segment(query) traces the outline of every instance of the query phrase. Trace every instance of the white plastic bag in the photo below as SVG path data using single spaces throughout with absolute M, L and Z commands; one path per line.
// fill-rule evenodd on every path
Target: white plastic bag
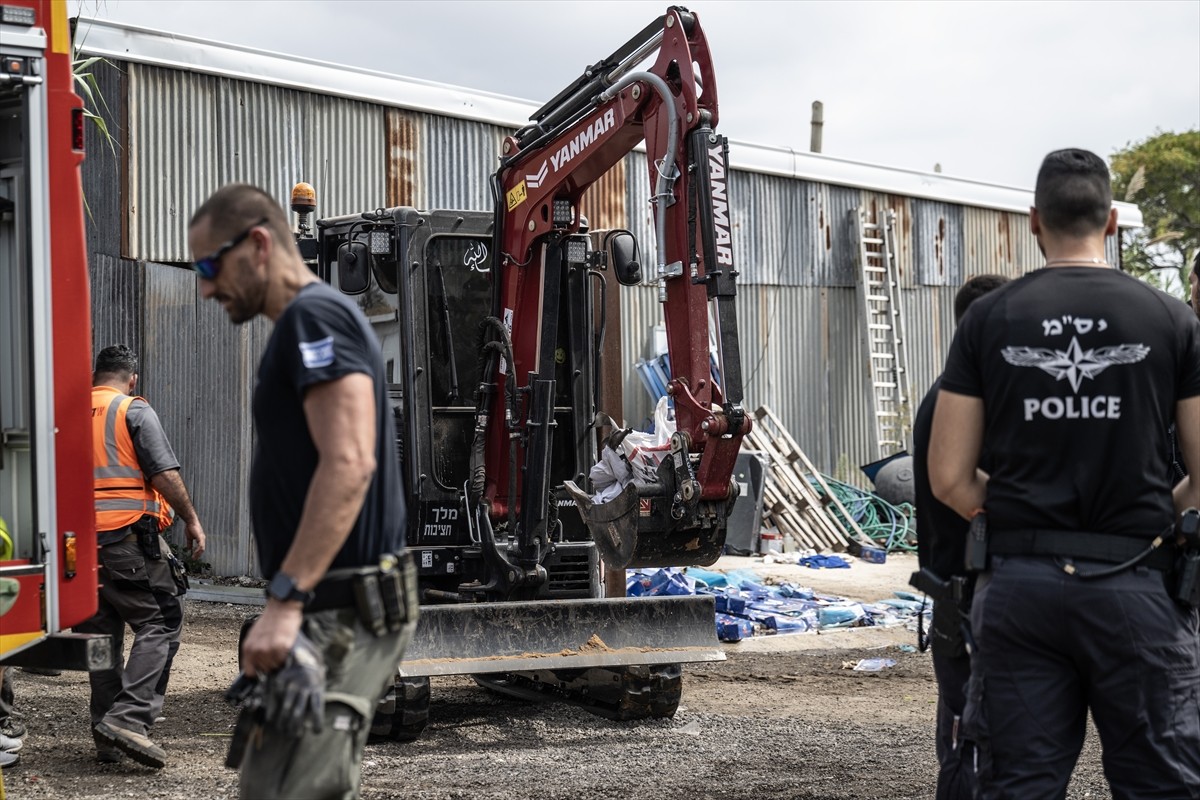
M 654 415 L 655 429 L 652 434 L 637 431 L 615 432 L 601 449 L 600 459 L 588 473 L 595 491 L 592 500 L 596 503 L 604 503 L 614 498 L 632 481 L 646 486 L 658 482 L 657 471 L 659 463 L 669 454 L 670 438 L 676 429 L 673 411 L 668 405 L 668 398 L 664 396 L 657 404 Z M 614 449 L 611 439 L 619 442 Z

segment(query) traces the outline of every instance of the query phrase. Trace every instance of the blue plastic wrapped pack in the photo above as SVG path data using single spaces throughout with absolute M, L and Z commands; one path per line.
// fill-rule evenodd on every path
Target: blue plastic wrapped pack
M 850 563 L 838 555 L 812 555 L 803 557 L 798 560 L 798 564 L 811 568 L 850 568 Z
M 711 588 L 718 588 L 728 585 L 727 576 L 723 573 L 696 567 L 687 567 L 687 575 Z
M 860 604 L 847 604 L 843 605 L 836 605 L 819 608 L 818 617 L 821 628 L 848 627 L 864 623 L 860 622 L 868 618 L 865 610 Z
M 737 642 L 754 634 L 754 626 L 750 620 L 725 614 L 719 613 L 716 616 L 716 625 L 718 638 L 722 641 Z

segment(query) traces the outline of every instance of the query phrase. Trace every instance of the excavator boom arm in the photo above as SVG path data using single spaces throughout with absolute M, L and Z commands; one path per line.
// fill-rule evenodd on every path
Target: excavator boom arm
M 550 409 L 559 310 L 565 291 L 559 265 L 567 237 L 581 230 L 580 202 L 587 189 L 644 140 L 646 145 L 655 236 L 653 268 L 665 319 L 672 378 L 667 390 L 675 402 L 677 429 L 655 498 L 639 497 L 639 512 L 624 515 L 625 536 L 640 524 L 647 541 L 664 540 L 642 548 L 644 560 L 711 563 L 724 540 L 724 519 L 735 493 L 730 480 L 741 439 L 752 424 L 743 411 L 735 297 L 736 288 L 727 191 L 728 146 L 714 130 L 718 117 L 716 81 L 706 40 L 696 15 L 674 7 L 609 57 L 597 63 L 533 116 L 530 124 L 505 140 L 501 167 L 494 178 L 497 268 L 493 309 L 498 339 L 486 374 L 493 378 L 481 387 L 477 432 L 486 440 L 483 467 L 475 472 L 486 484 L 481 499 L 495 518 L 514 513 L 515 495 L 521 496 L 519 531 L 531 568 L 543 537 L 552 421 Z M 721 386 L 714 381 L 710 355 L 710 300 L 713 306 L 720 354 Z M 704 528 L 706 545 L 690 556 L 676 551 L 688 548 L 689 533 Z M 625 558 L 603 547 L 603 525 L 588 522 L 609 563 Z

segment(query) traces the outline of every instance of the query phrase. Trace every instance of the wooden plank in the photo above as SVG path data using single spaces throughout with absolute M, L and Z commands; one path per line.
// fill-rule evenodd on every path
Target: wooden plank
M 756 410 L 755 415 L 758 425 L 770 439 L 783 441 L 794 458 L 790 459 L 791 465 L 804 482 L 809 485 L 809 475 L 823 490 L 825 494 L 821 501 L 825 505 L 831 504 L 842 514 L 841 519 L 830 513 L 829 516 L 836 526 L 841 537 L 847 541 L 856 540 L 862 544 L 874 545 L 872 541 L 863 531 L 826 482 L 823 477 L 770 408 L 764 405 Z M 768 428 L 773 429 L 770 434 L 765 432 Z

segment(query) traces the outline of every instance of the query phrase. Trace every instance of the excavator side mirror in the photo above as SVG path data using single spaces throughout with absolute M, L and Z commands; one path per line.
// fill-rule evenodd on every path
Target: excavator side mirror
M 637 241 L 633 234 L 627 230 L 612 230 L 605 236 L 604 245 L 608 258 L 608 262 L 612 267 L 618 281 L 623 285 L 632 286 L 640 284 L 642 280 L 642 274 Z
M 337 265 L 338 287 L 344 294 L 355 295 L 365 292 L 369 285 L 371 260 L 366 244 L 361 242 L 343 242 L 338 248 Z

